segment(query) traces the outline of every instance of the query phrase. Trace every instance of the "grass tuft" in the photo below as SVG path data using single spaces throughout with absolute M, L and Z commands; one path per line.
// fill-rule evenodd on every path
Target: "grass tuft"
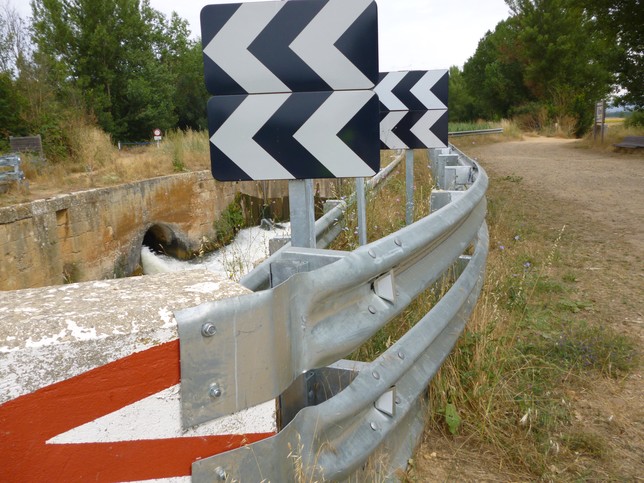
M 45 197 L 59 192 L 109 186 L 172 174 L 178 172 L 210 169 L 208 132 L 184 131 L 169 131 L 159 145 L 154 143 L 147 146 L 125 147 L 119 151 L 109 136 L 89 123 L 81 121 L 72 124 L 67 133 L 69 150 L 65 157 L 60 156 L 41 162 L 37 157 L 27 154 L 21 155 L 21 165 L 30 187 L 29 191 L 20 192 L 16 190 L 0 195 L 0 207 L 31 200 L 30 193 L 34 196 Z

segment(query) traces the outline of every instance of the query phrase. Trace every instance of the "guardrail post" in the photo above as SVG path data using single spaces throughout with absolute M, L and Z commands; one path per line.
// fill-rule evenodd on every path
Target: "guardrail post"
M 447 166 L 458 166 L 458 160 L 459 158 L 457 154 L 442 154 L 438 156 L 437 165 L 437 169 L 435 175 L 435 179 L 437 186 L 441 189 L 446 189 L 445 168 Z
M 409 149 L 406 152 L 406 224 L 409 225 L 413 223 L 414 199 L 414 154 L 413 150 Z
M 465 194 L 465 191 L 441 190 L 432 190 L 430 197 L 430 212 L 432 213 L 445 206 L 449 204 Z
M 466 187 L 467 185 L 472 183 L 472 168 L 469 166 L 446 166 L 444 172 L 445 184 L 443 188 L 449 190 L 454 190 L 460 187 Z
M 306 407 L 320 404 L 336 395 L 350 384 L 360 371 L 368 367 L 367 363 L 357 361 L 341 360 L 327 367 L 308 371 L 298 377 L 289 388 L 280 395 L 277 400 L 276 422 L 278 432 L 291 422 L 300 410 Z
M 322 377 L 330 368 L 309 370 L 296 379 L 289 388 L 284 391 L 277 399 L 276 415 L 278 431 L 282 430 L 295 416 L 302 408 L 317 404 L 333 396 L 342 388 L 348 385 L 355 376 L 348 379 L 343 379 L 336 375 L 335 379 L 345 381 L 341 388 L 333 392 L 321 390 L 327 377 Z M 292 248 L 282 252 L 281 259 L 275 261 L 270 264 L 270 283 L 273 288 L 285 282 L 296 273 L 308 272 L 334 262 L 345 256 L 347 253 L 325 250 Z
M 435 181 L 435 183 L 438 178 L 438 157 L 441 155 L 445 155 L 450 154 L 450 148 L 435 148 L 429 150 L 430 168 L 432 172 L 432 175 Z

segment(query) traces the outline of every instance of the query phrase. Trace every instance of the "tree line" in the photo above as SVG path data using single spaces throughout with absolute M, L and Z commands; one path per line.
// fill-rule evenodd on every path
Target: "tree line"
M 206 105 L 208 97 L 203 80 L 203 59 L 200 39 L 191 39 L 187 21 L 174 14 L 169 17 L 152 8 L 147 0 L 31 0 L 32 15 L 29 21 L 20 17 L 8 4 L 0 5 L 0 142 L 6 145 L 8 137 L 40 132 L 51 155 L 64 157 L 69 126 L 82 117 L 84 122 L 94 123 L 117 140 L 137 141 L 150 139 L 153 128 L 165 130 L 177 128 L 201 130 L 207 128 Z
M 32 16 L 28 19 L 21 18 L 7 3 L 0 5 L 0 151 L 6 148 L 9 136 L 41 133 L 50 155 L 64 157 L 68 149 L 67 137 L 70 125 L 82 118 L 83 122 L 94 123 L 117 140 L 149 140 L 153 128 L 205 130 L 207 93 L 203 81 L 203 59 L 200 39 L 191 39 L 187 22 L 175 14 L 168 17 L 151 7 L 148 0 L 31 0 Z M 592 125 L 594 103 L 613 94 L 618 102 L 640 111 L 644 108 L 644 42 L 643 38 L 644 12 L 639 0 L 506 0 L 512 14 L 481 39 L 475 53 L 462 68 L 450 68 L 450 121 L 513 118 L 537 128 L 548 123 L 568 122 L 580 136 Z
M 615 103 L 640 111 L 644 108 L 644 13 L 639 0 L 506 0 L 512 15 L 500 23 L 480 40 L 476 52 L 465 64 L 462 70 L 457 66 L 450 68 L 450 120 L 466 121 L 512 118 L 529 128 L 542 129 L 545 124 L 566 123 L 573 127 L 573 134 L 582 135 L 592 126 L 595 103 L 612 96 Z

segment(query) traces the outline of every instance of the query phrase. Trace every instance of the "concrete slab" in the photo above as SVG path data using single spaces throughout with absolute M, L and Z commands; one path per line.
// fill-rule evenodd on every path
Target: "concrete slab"
M 186 430 L 181 427 L 179 339 L 173 311 L 250 292 L 244 287 L 206 270 L 190 270 L 132 278 L 82 283 L 0 293 L 0 448 L 0 481 L 47 481 L 53 474 L 58 481 L 139 481 L 144 480 L 187 481 L 194 461 L 265 438 L 276 432 L 274 400 L 257 407 Z

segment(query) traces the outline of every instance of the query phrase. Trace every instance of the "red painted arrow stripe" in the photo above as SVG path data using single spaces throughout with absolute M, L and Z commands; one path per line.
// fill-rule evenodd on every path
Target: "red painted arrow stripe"
M 179 341 L 175 340 L 129 356 L 7 402 L 0 407 L 0 480 L 9 482 L 68 481 L 127 481 L 190 475 L 191 462 L 268 437 L 272 434 L 229 435 L 105 443 L 45 444 L 50 438 L 106 415 L 179 383 L 180 376 L 179 355 Z

